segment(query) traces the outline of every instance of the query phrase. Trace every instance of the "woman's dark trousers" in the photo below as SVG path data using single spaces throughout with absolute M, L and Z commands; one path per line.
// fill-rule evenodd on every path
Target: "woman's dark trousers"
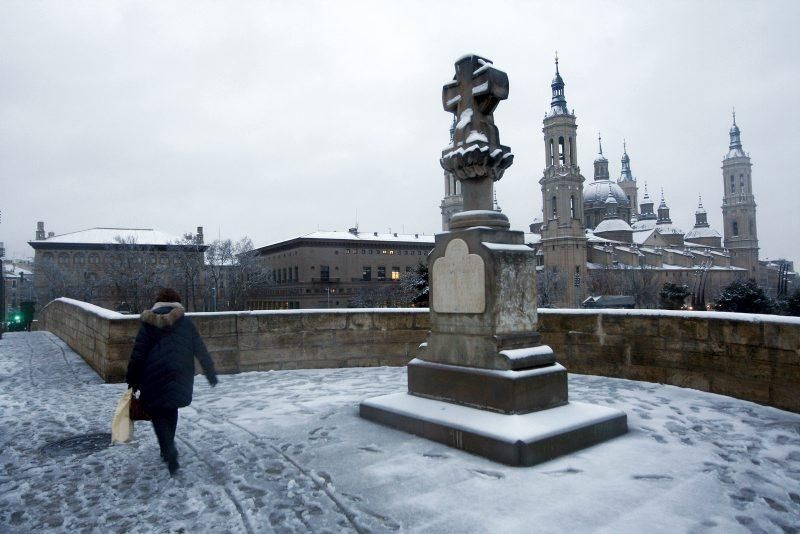
M 176 409 L 162 409 L 151 412 L 152 422 L 155 433 L 158 440 L 162 458 L 168 462 L 170 472 L 174 472 L 178 468 L 177 459 L 177 451 L 174 444 L 175 435 L 178 417 L 178 410 Z

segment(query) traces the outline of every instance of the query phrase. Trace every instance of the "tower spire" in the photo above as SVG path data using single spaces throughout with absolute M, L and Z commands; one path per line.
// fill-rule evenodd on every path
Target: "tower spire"
M 736 118 L 735 107 L 732 112 L 733 122 L 729 132 L 730 138 L 729 153 L 727 157 L 741 157 L 745 155 L 742 148 L 740 129 L 736 123 Z
M 599 150 L 599 154 L 602 155 L 603 155 L 602 144 L 601 135 L 599 131 L 598 133 Z
M 555 62 L 556 72 L 551 85 L 552 92 L 551 109 L 550 115 L 569 115 L 564 90 L 565 83 L 560 75 L 559 68 L 559 60 L 556 52 Z

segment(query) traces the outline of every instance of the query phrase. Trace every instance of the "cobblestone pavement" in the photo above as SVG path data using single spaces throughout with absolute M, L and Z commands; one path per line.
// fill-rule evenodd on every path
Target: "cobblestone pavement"
M 0 349 L 0 532 L 299 532 L 420 532 L 550 532 L 573 531 L 632 532 L 797 532 L 800 524 L 800 416 L 724 397 L 669 386 L 571 374 L 570 398 L 622 408 L 629 414 L 630 433 L 618 439 L 532 468 L 510 468 L 360 419 L 357 414 L 358 402 L 367 397 L 406 390 L 404 368 L 337 369 L 248 373 L 223 377 L 214 390 L 199 376 L 192 406 L 180 411 L 177 442 L 182 467 L 177 477 L 169 478 L 148 423 L 137 422 L 134 443 L 107 447 L 113 409 L 126 386 L 106 384 L 58 338 L 46 332 L 4 334 Z

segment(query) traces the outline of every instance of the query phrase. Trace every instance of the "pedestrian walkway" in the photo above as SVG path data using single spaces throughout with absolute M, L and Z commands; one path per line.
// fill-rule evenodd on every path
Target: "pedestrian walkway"
M 109 446 L 108 435 L 114 408 L 126 385 L 105 383 L 62 341 L 46 332 L 4 334 L 0 349 L 0 532 L 84 531 L 139 532 L 367 532 L 408 531 L 460 532 L 603 531 L 609 532 L 790 531 L 800 523 L 800 415 L 687 389 L 617 379 L 570 375 L 572 399 L 617 407 L 629 413 L 629 435 L 532 468 L 511 468 L 360 419 L 356 410 L 361 399 L 407 389 L 404 368 L 362 368 L 268 372 L 223 376 L 214 390 L 199 376 L 192 406 L 181 411 L 177 435 L 182 467 L 176 478 L 169 478 L 148 423 L 136 422 L 135 443 Z

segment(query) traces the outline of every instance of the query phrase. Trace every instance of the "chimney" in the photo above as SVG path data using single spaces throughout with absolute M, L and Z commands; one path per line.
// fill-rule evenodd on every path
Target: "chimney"
M 45 234 L 44 223 L 43 221 L 39 221 L 38 223 L 37 221 L 37 228 L 35 236 L 36 241 L 37 240 L 44 240 L 45 238 Z
M 377 237 L 378 235 L 378 233 L 376 232 L 374 232 L 374 236 Z
M 393 234 L 395 238 L 399 236 L 397 235 L 399 234 L 395 233 Z
M 415 233 L 414 236 L 415 238 L 419 238 L 419 237 L 418 233 Z
M 48 231 L 47 238 L 50 238 L 55 237 L 55 233 L 53 231 L 50 231 L 49 233 Z
M 197 244 L 203 244 L 204 242 L 203 227 L 198 225 L 197 229 L 196 238 Z

